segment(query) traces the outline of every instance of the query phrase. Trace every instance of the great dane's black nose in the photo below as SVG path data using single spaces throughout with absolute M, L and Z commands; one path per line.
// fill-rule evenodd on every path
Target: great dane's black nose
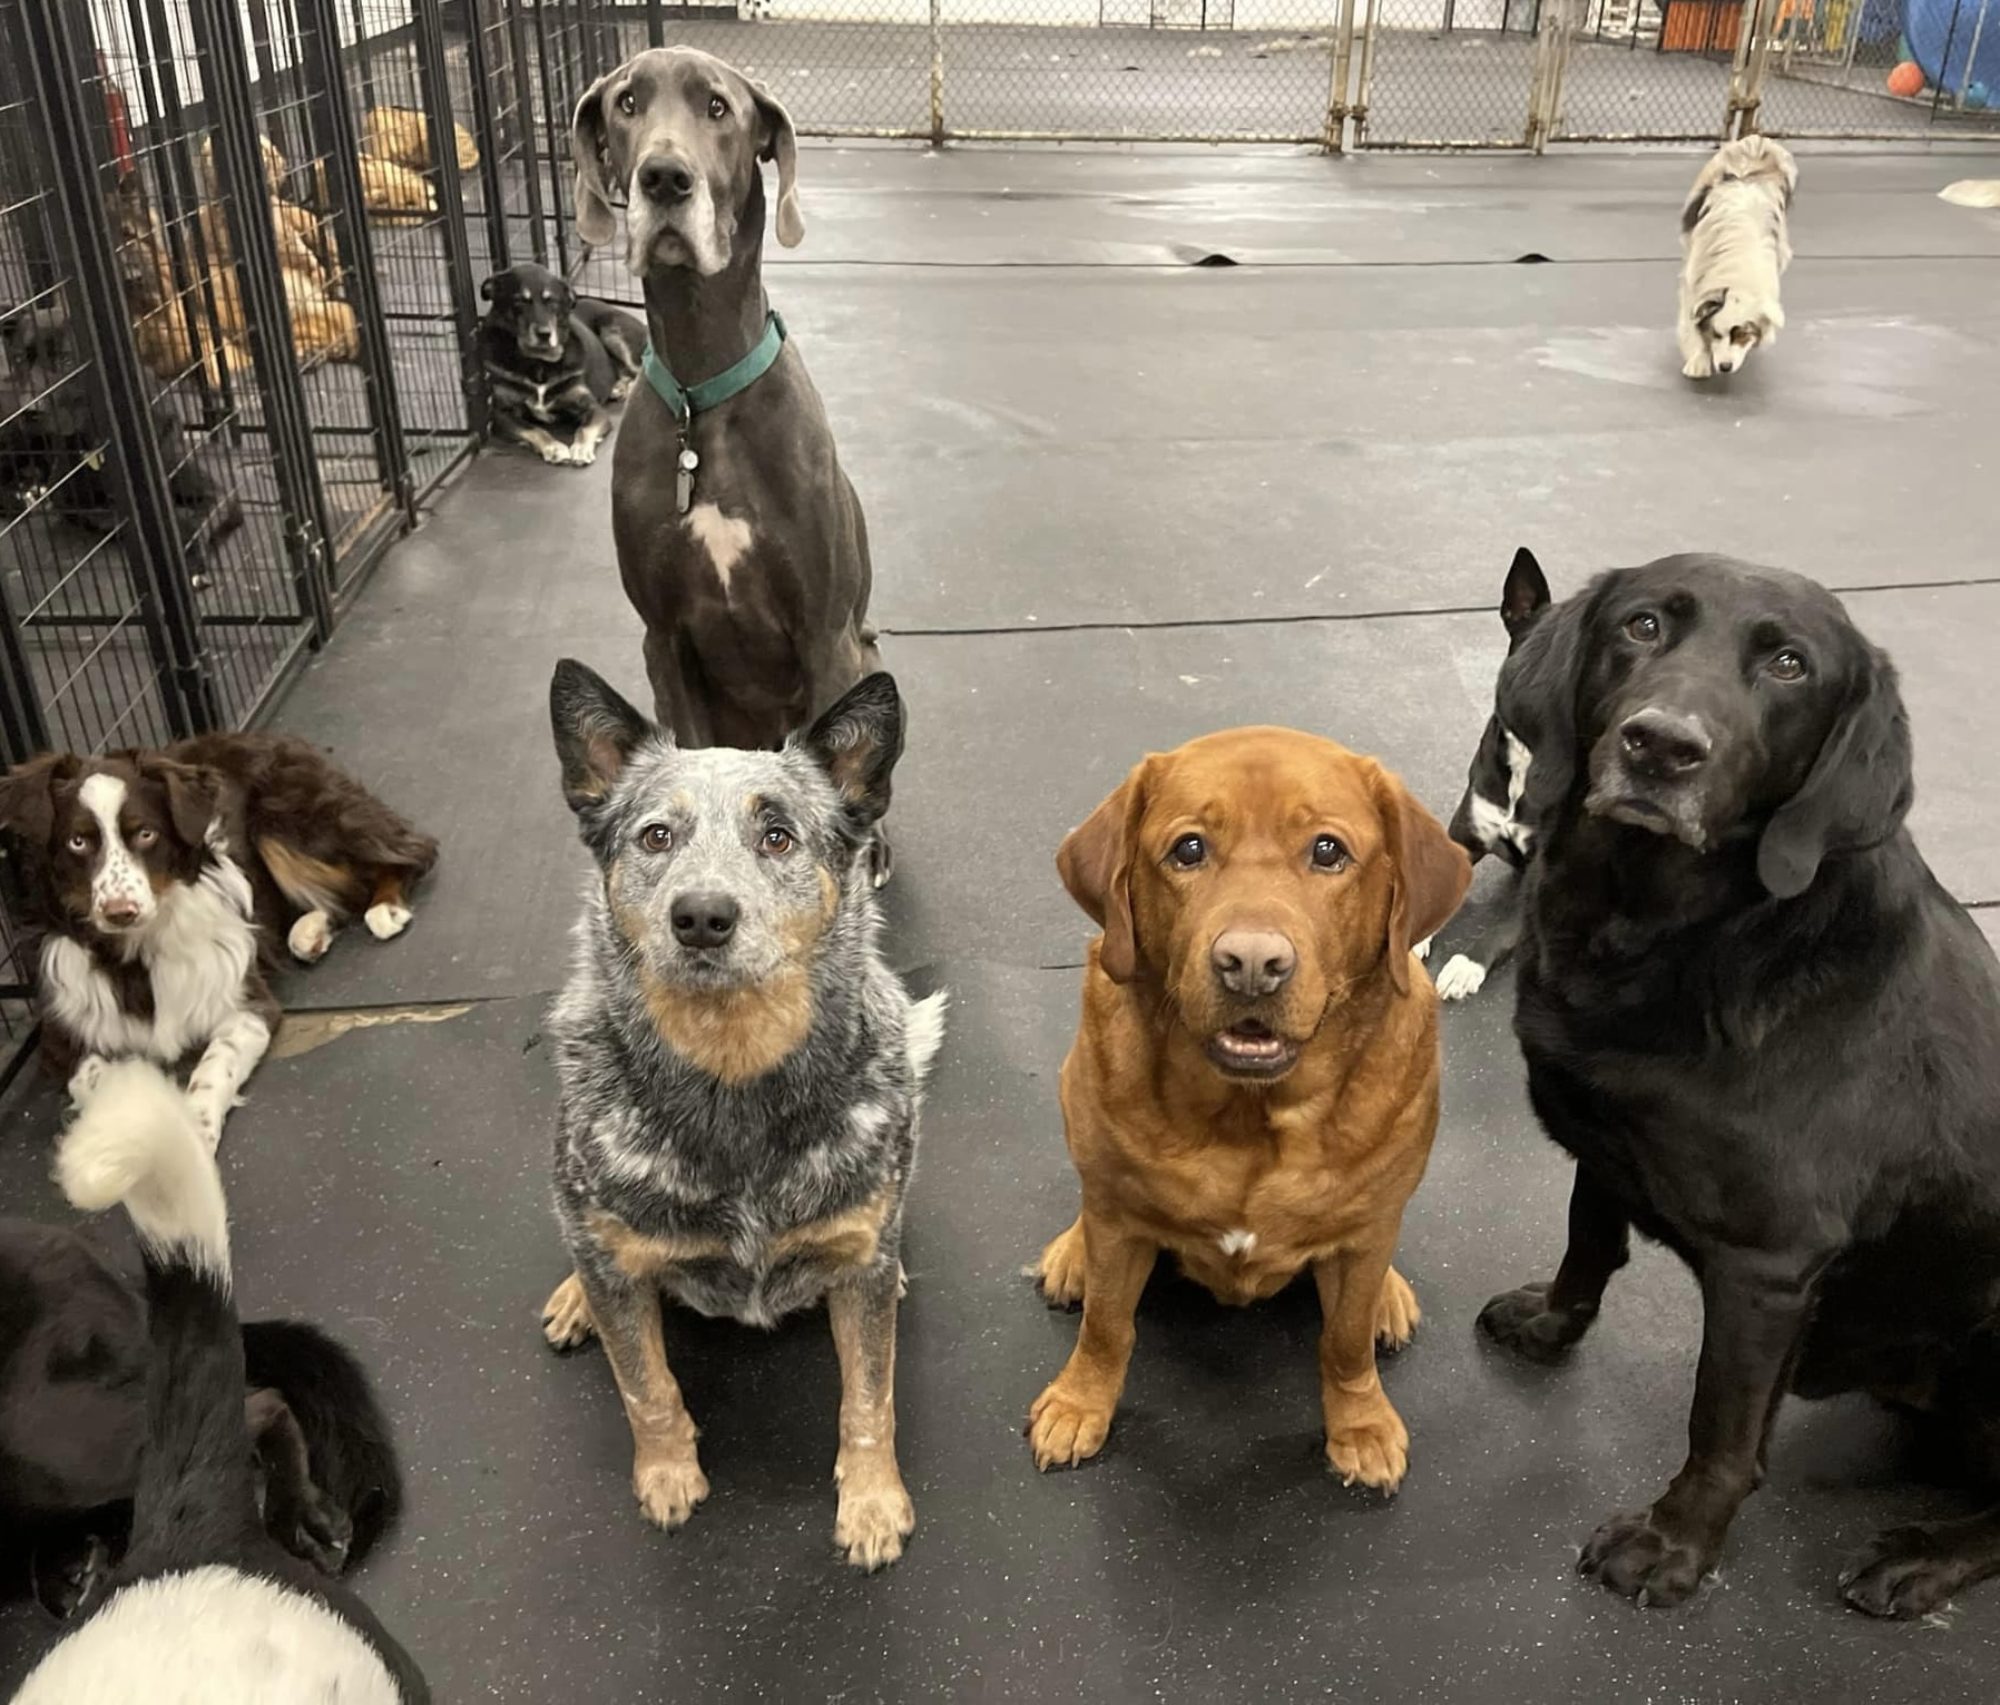
M 671 155 L 654 154 L 642 161 L 637 172 L 637 181 L 642 194 L 655 203 L 669 206 L 689 199 L 695 186 L 695 177 L 691 168 L 683 161 Z
M 1697 718 L 1650 706 L 1629 717 L 1620 727 L 1621 744 L 1627 766 L 1641 774 L 1664 780 L 1683 777 L 1699 768 L 1711 755 L 1712 741 Z
M 735 929 L 739 915 L 739 905 L 725 893 L 697 892 L 678 896 L 671 907 L 671 925 L 676 939 L 684 946 L 691 948 L 715 948 L 727 942 Z

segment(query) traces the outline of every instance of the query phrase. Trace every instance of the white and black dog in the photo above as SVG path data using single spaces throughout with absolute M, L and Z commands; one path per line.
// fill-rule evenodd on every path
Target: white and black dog
M 60 1149 L 57 1176 L 75 1206 L 97 1210 L 123 1201 L 139 1235 L 144 1262 L 152 1356 L 147 1382 L 148 1435 L 141 1455 L 131 1547 L 104 1601 L 44 1658 L 15 1697 L 15 1705 L 208 1705 L 227 1699 L 339 1700 L 345 1705 L 423 1705 L 430 1693 L 415 1663 L 358 1598 L 273 1542 L 258 1511 L 246 1414 L 244 1341 L 232 1297 L 225 1201 L 214 1161 L 187 1101 L 154 1065 L 130 1060 L 101 1071 Z
M 1499 857 L 1517 874 L 1524 871 L 1534 848 L 1536 823 L 1528 801 L 1534 751 L 1521 729 L 1508 723 L 1496 705 L 1487 721 L 1469 769 L 1467 788 L 1448 825 L 1451 838 L 1464 848 L 1475 864 L 1490 853 Z M 1499 910 L 1470 951 L 1455 953 L 1439 970 L 1434 981 L 1441 998 L 1460 1001 L 1478 992 L 1487 978 L 1513 951 L 1520 933 L 1519 884 L 1511 884 L 1494 903 Z M 1517 549 L 1504 582 L 1499 612 L 1509 638 L 1509 657 L 1501 672 L 1503 685 L 1523 640 L 1552 601 L 1547 580 L 1534 554 L 1524 547 Z
M 579 295 L 560 275 L 533 263 L 521 263 L 488 276 L 480 293 L 490 304 L 476 332 L 476 349 L 489 384 L 495 434 L 533 450 L 550 464 L 583 466 L 595 462 L 598 446 L 613 428 L 606 404 L 624 400 L 640 372 L 647 334 L 643 322 L 611 304 Z
M 280 1011 L 264 977 L 266 953 L 281 938 L 302 962 L 323 957 L 341 920 L 358 914 L 378 940 L 398 935 L 411 920 L 409 890 L 435 860 L 437 846 L 304 741 L 262 733 L 199 736 L 160 751 L 38 757 L 0 776 L 0 829 L 12 834 L 24 882 L 23 907 L 36 959 L 44 1064 L 84 1088 L 106 1060 L 137 1054 L 169 1067 L 197 1055 L 187 1090 L 212 1147 L 239 1090 L 267 1050 Z
M 893 1376 L 904 1202 L 915 1154 L 920 1087 L 943 1034 L 943 994 L 915 1002 L 882 957 L 867 852 L 903 742 L 903 708 L 889 675 L 866 676 L 782 750 L 680 749 L 586 667 L 565 661 L 552 679 L 551 713 L 564 793 L 594 859 L 570 977 L 549 1018 L 562 1089 L 553 1196 L 573 1270 L 545 1307 L 545 1335 L 558 1349 L 601 1338 L 634 1434 L 633 1490 L 649 1520 L 678 1527 L 707 1494 L 693 1422 L 664 1355 L 660 1298 L 757 1326 L 825 1301 L 841 1368 L 835 1540 L 853 1564 L 872 1569 L 897 1559 L 916 1519 L 896 1461 Z
M 1788 235 L 1788 210 L 1797 182 L 1797 166 L 1786 148 L 1766 137 L 1755 135 L 1725 143 L 1701 170 L 1684 205 L 1681 222 L 1684 263 L 1680 280 L 1678 331 L 1684 376 L 1699 379 L 1735 372 L 1757 346 L 1773 342 L 1784 323 L 1779 280 L 1793 257 Z

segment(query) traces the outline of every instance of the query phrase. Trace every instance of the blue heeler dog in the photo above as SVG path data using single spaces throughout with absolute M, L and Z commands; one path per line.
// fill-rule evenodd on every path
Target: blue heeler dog
M 565 794 L 598 867 L 576 930 L 573 972 L 550 1017 L 562 1091 L 553 1194 L 575 1271 L 545 1307 L 545 1334 L 558 1349 L 601 1338 L 635 1438 L 634 1490 L 649 1520 L 678 1527 L 707 1493 L 692 1420 L 664 1355 L 660 1297 L 759 1326 L 826 1299 L 841 1370 L 836 1538 L 850 1562 L 871 1570 L 898 1558 L 915 1517 L 894 1456 L 893 1374 L 903 1206 L 914 1155 L 920 1087 L 943 1034 L 943 995 L 914 1003 L 876 949 L 879 917 L 865 856 L 903 743 L 903 706 L 888 674 L 868 675 L 780 751 L 682 750 L 587 668 L 566 660 L 552 678 L 551 713 Z

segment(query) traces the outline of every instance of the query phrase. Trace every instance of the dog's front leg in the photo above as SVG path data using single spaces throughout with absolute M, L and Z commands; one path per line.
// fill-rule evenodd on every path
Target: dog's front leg
M 568 465 L 572 459 L 570 446 L 540 426 L 512 419 L 503 412 L 496 411 L 492 418 L 491 428 L 495 435 L 533 450 L 547 463 L 554 465 Z
M 901 1265 L 892 1255 L 878 1260 L 859 1277 L 835 1287 L 828 1295 L 828 1309 L 841 1371 L 842 1391 L 835 1476 L 839 1491 L 835 1538 L 851 1563 L 871 1571 L 898 1559 L 915 1522 L 913 1507 L 901 1477 L 895 1453 L 894 1364 Z
M 1407 1470 L 1408 1434 L 1404 1423 L 1382 1389 L 1375 1358 L 1378 1321 L 1399 1225 L 1393 1224 L 1365 1241 L 1322 1257 L 1312 1264 L 1324 1316 L 1319 1351 L 1326 1453 L 1330 1468 L 1348 1485 L 1360 1483 L 1393 1494 Z
M 1554 1282 L 1532 1283 L 1492 1298 L 1478 1317 L 1478 1326 L 1502 1344 L 1533 1361 L 1551 1363 L 1578 1342 L 1596 1319 L 1609 1279 L 1629 1261 L 1629 1223 L 1623 1210 L 1581 1162 L 1576 1167 L 1568 1209 L 1568 1243 Z
M 1682 370 L 1683 376 L 1696 379 L 1713 377 L 1713 362 L 1706 338 L 1694 321 L 1689 306 L 1683 302 L 1677 327 L 1679 347 L 1684 363 Z
M 1084 1312 L 1075 1348 L 1061 1373 L 1040 1395 L 1032 1408 L 1027 1430 L 1038 1469 L 1076 1464 L 1094 1455 L 1105 1443 L 1136 1340 L 1135 1311 L 1157 1257 L 1157 1245 L 1124 1229 L 1118 1221 L 1091 1214 L 1087 1206 L 1080 1218 L 1084 1248 Z
M 648 1520 L 668 1530 L 683 1524 L 710 1490 L 697 1458 L 697 1431 L 668 1365 L 664 1347 L 659 1293 L 650 1279 L 631 1279 L 579 1252 L 575 1271 L 618 1387 L 634 1440 L 633 1490 Z
M 264 1056 L 271 1038 L 271 1026 L 256 1012 L 242 1011 L 233 1016 L 217 1029 L 190 1077 L 186 1090 L 201 1131 L 212 1153 L 218 1147 L 224 1121 L 237 1100 L 238 1092 Z
M 1810 1310 L 1812 1289 L 1796 1257 L 1727 1250 L 1706 1261 L 1703 1276 L 1704 1330 L 1689 1428 L 1690 1455 L 1664 1494 L 1649 1510 L 1616 1515 L 1600 1527 L 1582 1551 L 1577 1567 L 1621 1594 L 1651 1605 L 1676 1605 L 1688 1599 L 1719 1557 L 1726 1531 L 1741 1503 L 1760 1481 L 1765 1447 Z
M 608 412 L 593 402 L 589 411 L 576 431 L 569 447 L 569 461 L 576 465 L 589 465 L 595 462 L 599 446 L 611 430 L 611 418 Z

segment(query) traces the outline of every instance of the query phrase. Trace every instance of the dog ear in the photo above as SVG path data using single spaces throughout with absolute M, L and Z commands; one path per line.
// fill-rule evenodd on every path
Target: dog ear
M 1705 331 L 1727 300 L 1728 292 L 1726 288 L 1721 290 L 1711 291 L 1700 300 L 1694 312 L 1693 319 L 1696 325 Z
M 479 293 L 482 300 L 493 300 L 495 282 L 497 275 L 490 275 L 482 280 Z
M 1494 713 L 1503 729 L 1513 732 L 1531 754 L 1518 819 L 1538 829 L 1562 806 L 1575 780 L 1576 702 L 1586 661 L 1585 638 L 1595 595 L 1594 587 L 1549 608 L 1524 631 L 1502 665 L 1496 685 Z
M 1809 888 L 1823 859 L 1833 853 L 1866 849 L 1887 840 L 1901 825 L 1913 800 L 1912 744 L 1893 666 L 1873 645 L 1867 647 L 1868 673 L 1825 740 L 1803 785 L 1771 817 L 1758 844 L 1758 873 L 1766 889 L 1778 899 L 1791 899 Z
M 216 815 L 224 784 L 221 773 L 203 766 L 190 765 L 166 758 L 134 755 L 134 762 L 143 777 L 161 783 L 166 790 L 170 817 L 177 837 L 189 847 L 203 847 Z
M 46 754 L 27 761 L 0 776 L 0 829 L 14 833 L 25 843 L 45 847 L 53 833 L 55 815 L 54 787 L 57 781 L 75 772 L 76 760 L 67 754 Z
M 608 138 L 601 105 L 607 86 L 619 73 L 616 69 L 597 79 L 579 100 L 572 120 L 571 141 L 575 175 L 574 192 L 576 230 L 584 242 L 594 248 L 608 244 L 616 234 L 616 223 L 606 178 Z
M 842 795 L 850 820 L 862 828 L 872 826 L 887 812 L 891 799 L 891 775 L 904 747 L 905 711 L 892 675 L 879 671 L 862 679 L 827 710 L 801 738 L 798 743 L 824 769 Z
M 1149 756 L 1134 767 L 1121 784 L 1060 844 L 1056 860 L 1060 878 L 1074 901 L 1103 930 L 1098 964 L 1114 982 L 1129 983 L 1137 977 L 1139 957 L 1130 879 L 1138 828 L 1144 814 L 1148 775 L 1152 760 Z
M 592 670 L 580 663 L 566 658 L 557 664 L 550 685 L 550 713 L 556 751 L 560 762 L 564 796 L 572 811 L 580 814 L 602 801 L 634 750 L 648 738 L 663 738 L 662 733 Z
M 1435 934 L 1459 908 L 1471 879 L 1471 863 L 1465 852 L 1394 774 L 1377 763 L 1373 765 L 1375 802 L 1384 828 L 1393 878 L 1386 949 L 1391 976 L 1398 995 L 1409 993 L 1413 946 Z
M 1510 639 L 1517 640 L 1520 634 L 1552 601 L 1547 580 L 1535 556 L 1527 547 L 1519 547 L 1514 555 L 1504 583 L 1499 613 Z
M 761 88 L 752 88 L 763 128 L 758 151 L 759 160 L 775 160 L 778 168 L 779 192 L 776 210 L 776 233 L 781 246 L 794 249 L 802 242 L 805 230 L 796 189 L 797 161 L 796 135 L 792 119 L 783 105 Z

